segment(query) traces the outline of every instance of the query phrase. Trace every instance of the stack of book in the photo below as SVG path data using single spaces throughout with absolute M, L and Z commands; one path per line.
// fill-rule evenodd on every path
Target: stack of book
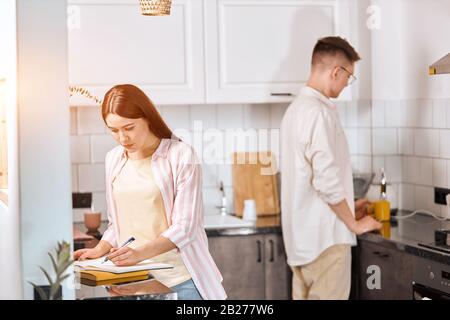
M 80 281 L 83 284 L 94 286 L 98 285 L 119 283 L 136 281 L 148 279 L 150 270 L 166 269 L 173 268 L 171 264 L 157 263 L 150 260 L 145 260 L 133 266 L 116 266 L 110 261 L 103 263 L 104 257 L 96 259 L 80 261 L 74 262 L 75 270 L 79 275 Z

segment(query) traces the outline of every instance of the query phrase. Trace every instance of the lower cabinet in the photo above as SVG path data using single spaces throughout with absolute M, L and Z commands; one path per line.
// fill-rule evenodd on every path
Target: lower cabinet
M 409 254 L 397 249 L 365 241 L 358 241 L 358 256 L 356 257 L 359 266 L 358 271 L 359 284 L 358 289 L 358 298 L 364 300 L 408 300 L 412 299 L 412 289 L 413 269 L 412 256 Z M 379 280 L 379 289 L 376 285 Z
M 223 284 L 229 299 L 290 299 L 291 295 L 291 273 L 286 261 L 286 256 L 281 235 L 276 234 L 256 235 L 221 236 L 209 238 L 209 250 L 224 279 Z

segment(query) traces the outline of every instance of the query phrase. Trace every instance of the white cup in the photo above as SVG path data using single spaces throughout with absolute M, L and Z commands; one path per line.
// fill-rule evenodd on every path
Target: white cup
M 244 200 L 244 208 L 243 219 L 246 220 L 251 221 L 255 221 L 257 218 L 256 209 L 256 205 L 255 200 L 251 199 L 246 199 L 248 200 Z

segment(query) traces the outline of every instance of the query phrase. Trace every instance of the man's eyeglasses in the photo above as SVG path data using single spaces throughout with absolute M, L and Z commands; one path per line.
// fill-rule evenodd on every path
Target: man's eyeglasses
M 352 73 L 348 71 L 345 67 L 339 66 L 339 68 L 344 70 L 345 71 L 349 74 L 348 82 L 347 85 L 350 85 L 356 81 L 357 79 Z

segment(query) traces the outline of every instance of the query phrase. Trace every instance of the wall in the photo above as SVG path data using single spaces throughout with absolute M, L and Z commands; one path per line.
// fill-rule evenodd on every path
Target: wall
M 53 251 L 59 240 L 72 241 L 72 226 L 70 176 L 70 147 L 69 132 L 70 120 L 68 104 L 68 84 L 66 2 L 59 0 L 17 0 L 17 7 L 18 119 L 20 208 L 22 264 L 24 299 L 32 299 L 32 287 L 27 281 L 33 281 L 39 284 L 45 284 L 45 278 L 38 265 L 50 270 L 51 264 L 47 252 Z M 64 287 L 63 293 L 67 299 L 74 296 L 69 287 Z
M 408 210 L 425 209 L 450 218 L 450 213 L 447 207 L 434 204 L 433 186 L 450 188 L 450 75 L 428 76 L 428 66 L 449 52 L 450 34 L 443 30 L 450 30 L 450 2 L 443 0 L 412 0 L 394 1 L 380 0 L 371 2 L 380 9 L 381 17 L 380 28 L 372 30 L 372 80 L 373 108 L 372 112 L 374 169 L 384 166 L 390 173 L 388 179 L 401 182 L 400 193 L 401 207 Z
M 214 207 L 221 204 L 221 196 L 218 182 L 223 181 L 228 201 L 228 212 L 234 212 L 232 189 L 231 167 L 229 163 L 229 155 L 234 151 L 256 151 L 271 150 L 278 156 L 279 125 L 288 104 L 268 104 L 246 105 L 230 104 L 232 105 L 192 105 L 160 106 L 159 110 L 171 129 L 185 141 L 193 145 L 203 161 L 203 189 L 205 214 L 218 214 L 220 210 Z M 73 192 L 93 192 L 94 209 L 102 211 L 104 221 L 106 217 L 105 211 L 104 160 L 105 153 L 117 145 L 105 128 L 98 107 L 71 107 L 72 188 Z M 356 102 L 338 102 L 342 122 L 348 136 L 352 157 L 353 166 L 356 171 L 371 172 L 371 111 L 369 99 Z M 84 209 L 74 209 L 74 221 L 82 221 Z M 201 127 L 203 131 L 203 136 L 195 136 L 193 132 Z M 233 137 L 242 138 L 243 145 L 236 138 L 233 142 Z
M 5 103 L 6 103 L 8 159 L 8 204 L 6 205 L 0 201 L 0 251 L 5 259 L 1 259 L 0 268 L 0 300 L 7 299 L 21 299 L 23 295 L 22 292 L 22 271 L 20 237 L 19 193 L 18 178 L 17 112 L 17 99 L 16 95 L 17 91 L 16 85 L 17 79 L 16 69 L 17 65 L 16 30 L 16 0 L 2 0 L 0 4 L 0 43 L 0 78 L 6 79 L 6 92 Z

